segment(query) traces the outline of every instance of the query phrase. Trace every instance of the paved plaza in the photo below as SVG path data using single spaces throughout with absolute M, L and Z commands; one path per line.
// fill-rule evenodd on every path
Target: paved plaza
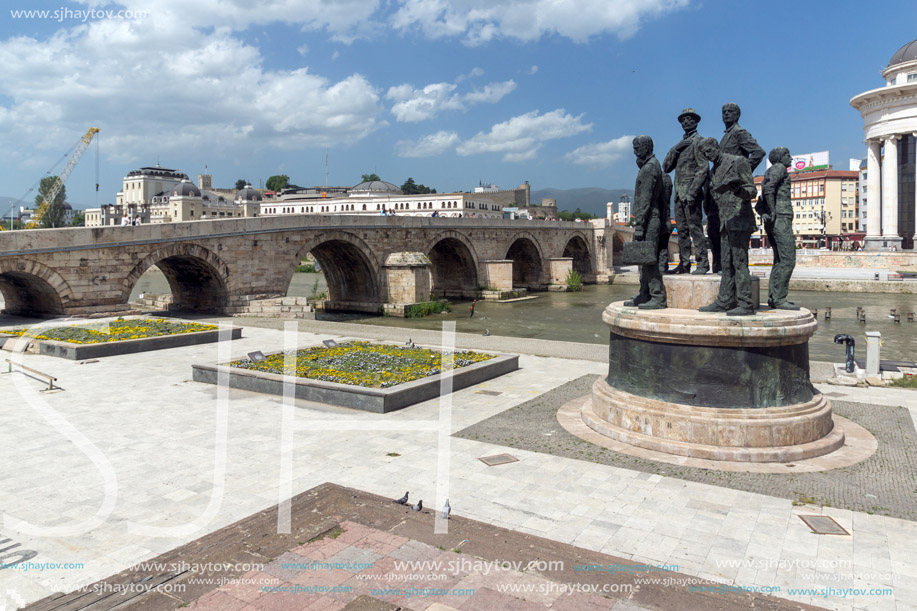
M 453 394 L 450 402 L 430 401 L 381 416 L 301 401 L 285 412 L 283 398 L 191 382 L 191 365 L 284 348 L 283 323 L 235 321 L 245 332 L 228 348 L 214 344 L 107 358 L 84 363 L 26 354 L 24 364 L 57 377 L 62 391 L 41 394 L 42 383 L 19 374 L 0 375 L 0 457 L 5 467 L 0 478 L 0 510 L 0 555 L 33 549 L 32 570 L 0 569 L 0 609 L 13 608 L 92 583 L 188 543 L 326 482 L 393 499 L 407 491 L 433 509 L 448 495 L 456 517 L 647 565 L 677 567 L 678 576 L 761 590 L 785 600 L 832 609 L 917 609 L 917 522 L 882 515 L 883 499 L 876 498 L 874 513 L 821 505 L 734 488 L 711 481 L 693 481 L 618 464 L 600 464 L 585 456 L 561 456 L 454 435 L 586 376 L 607 373 L 607 347 L 500 337 L 456 336 L 456 346 L 519 353 L 520 370 Z M 295 342 L 300 346 L 353 336 L 405 341 L 394 334 L 410 335 L 417 344 L 440 344 L 438 333 L 302 321 Z M 904 427 L 917 422 L 917 391 L 818 386 L 834 400 L 864 406 L 902 407 Z M 798 515 L 831 515 L 850 535 L 814 535 Z M 519 461 L 490 468 L 479 457 L 509 453 Z M 282 485 L 287 456 L 292 456 L 291 486 Z M 904 492 L 917 492 L 917 481 L 907 481 Z

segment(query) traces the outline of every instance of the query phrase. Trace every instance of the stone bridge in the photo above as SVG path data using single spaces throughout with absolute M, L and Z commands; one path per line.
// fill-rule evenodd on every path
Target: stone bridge
M 587 282 L 610 282 L 615 227 L 606 227 L 603 220 L 584 223 L 510 220 L 409 217 L 286 216 L 231 219 L 125 227 L 77 228 L 0 232 L 0 287 L 5 303 L 5 314 L 53 316 L 119 312 L 129 309 L 128 299 L 138 279 L 153 266 L 160 268 L 171 286 L 174 310 L 229 314 L 256 311 L 251 305 L 263 300 L 285 296 L 297 265 L 310 252 L 321 265 L 329 288 L 327 309 L 377 312 L 386 304 L 420 302 L 435 296 L 471 297 L 483 290 L 543 289 L 565 283 L 567 270 L 576 269 Z

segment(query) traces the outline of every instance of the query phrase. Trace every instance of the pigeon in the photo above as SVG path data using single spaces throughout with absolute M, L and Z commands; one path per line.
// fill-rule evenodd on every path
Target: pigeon
M 485 328 L 483 335 L 484 336 L 490 336 L 491 334 L 489 330 L 490 329 Z
M 451 512 L 451 507 L 447 498 L 441 513 L 441 518 L 444 520 L 448 520 Z
M 410 337 L 404 345 L 409 347 L 413 347 L 413 342 L 411 338 Z
M 420 499 L 416 505 L 412 505 L 411 508 L 413 511 L 417 512 L 421 511 L 423 507 L 422 502 Z
M 408 500 L 409 492 L 406 492 L 403 497 L 394 500 L 395 503 L 402 505 L 406 504 Z

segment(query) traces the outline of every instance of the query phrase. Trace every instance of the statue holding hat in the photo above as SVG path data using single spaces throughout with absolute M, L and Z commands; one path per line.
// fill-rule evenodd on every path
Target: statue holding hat
M 693 240 L 696 263 L 694 274 L 705 274 L 710 270 L 707 252 L 707 243 L 702 224 L 702 206 L 705 198 L 704 187 L 708 177 L 709 162 L 699 154 L 697 147 L 701 137 L 696 130 L 701 118 L 693 108 L 685 108 L 679 116 L 678 120 L 684 131 L 683 139 L 670 150 L 663 161 L 662 168 L 665 173 L 675 171 L 674 185 L 675 197 L 675 215 L 679 249 L 679 265 L 669 273 L 691 273 L 691 248 Z

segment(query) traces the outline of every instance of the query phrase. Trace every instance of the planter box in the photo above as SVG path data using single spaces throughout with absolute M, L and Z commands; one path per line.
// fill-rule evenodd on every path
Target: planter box
M 440 396 L 441 373 L 388 388 L 370 388 L 305 378 L 294 378 L 294 396 L 299 399 L 347 407 L 377 413 L 386 413 L 404 408 Z M 227 372 L 229 379 L 229 386 L 233 388 L 283 396 L 284 375 L 275 374 L 218 365 L 214 366 L 193 364 L 193 381 L 216 384 L 220 372 Z M 453 390 L 459 390 L 491 379 L 518 369 L 518 355 L 506 355 L 453 370 Z
M 33 345 L 37 344 L 39 354 L 75 360 L 80 360 L 135 353 L 216 342 L 219 340 L 219 330 L 209 330 L 197 332 L 93 344 L 76 344 L 62 341 L 48 340 L 32 340 Z M 241 338 L 242 328 L 234 327 L 231 331 L 231 339 L 237 339 Z

